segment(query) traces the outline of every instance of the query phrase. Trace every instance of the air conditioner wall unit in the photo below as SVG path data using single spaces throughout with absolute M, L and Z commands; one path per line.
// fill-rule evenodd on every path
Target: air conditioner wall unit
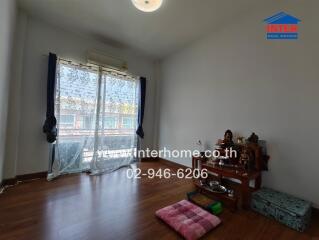
M 100 65 L 98 66 L 113 68 L 118 70 L 125 71 L 127 70 L 127 65 L 126 61 L 120 59 L 95 51 L 89 51 L 87 54 L 87 62 L 91 64 Z

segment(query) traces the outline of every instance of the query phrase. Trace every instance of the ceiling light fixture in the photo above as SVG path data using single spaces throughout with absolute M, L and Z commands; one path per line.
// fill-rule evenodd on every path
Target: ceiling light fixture
M 131 0 L 134 6 L 138 9 L 144 12 L 152 12 L 157 10 L 161 7 L 162 3 L 163 0 Z

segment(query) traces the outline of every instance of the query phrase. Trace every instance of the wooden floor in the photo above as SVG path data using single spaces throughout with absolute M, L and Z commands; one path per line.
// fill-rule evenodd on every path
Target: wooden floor
M 185 194 L 193 189 L 192 181 L 173 178 L 164 180 L 143 178 L 139 180 L 129 180 L 126 176 L 126 169 L 122 169 L 113 173 L 100 176 L 92 177 L 85 174 L 66 176 L 50 182 L 39 180 L 22 184 L 8 190 L 0 196 L 0 239 L 11 240 L 35 240 L 39 239 L 52 240 L 70 240 L 74 239 L 78 240 L 121 239 L 129 240 L 134 239 L 181 239 L 177 234 L 154 216 L 154 212 L 158 209 L 185 198 Z M 319 239 L 319 216 L 314 218 L 311 226 L 306 233 L 299 233 L 253 212 L 241 210 L 235 213 L 225 210 L 221 216 L 223 222 L 221 226 L 206 235 L 203 239 L 290 239 Z M 140 166 L 145 172 L 147 168 L 167 168 L 161 163 L 144 162 Z

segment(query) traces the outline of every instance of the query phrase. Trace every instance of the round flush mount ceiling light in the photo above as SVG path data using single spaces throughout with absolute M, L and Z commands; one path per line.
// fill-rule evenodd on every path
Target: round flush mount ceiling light
M 134 6 L 138 9 L 144 12 L 152 12 L 157 10 L 161 7 L 162 3 L 163 0 L 131 0 Z

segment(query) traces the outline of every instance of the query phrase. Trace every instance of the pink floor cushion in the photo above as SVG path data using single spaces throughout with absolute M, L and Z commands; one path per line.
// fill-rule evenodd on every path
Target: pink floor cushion
M 193 240 L 198 239 L 221 223 L 220 219 L 199 207 L 186 200 L 183 200 L 179 202 L 169 206 L 163 208 L 156 211 L 156 216 L 157 216 L 183 236 L 186 240 Z

